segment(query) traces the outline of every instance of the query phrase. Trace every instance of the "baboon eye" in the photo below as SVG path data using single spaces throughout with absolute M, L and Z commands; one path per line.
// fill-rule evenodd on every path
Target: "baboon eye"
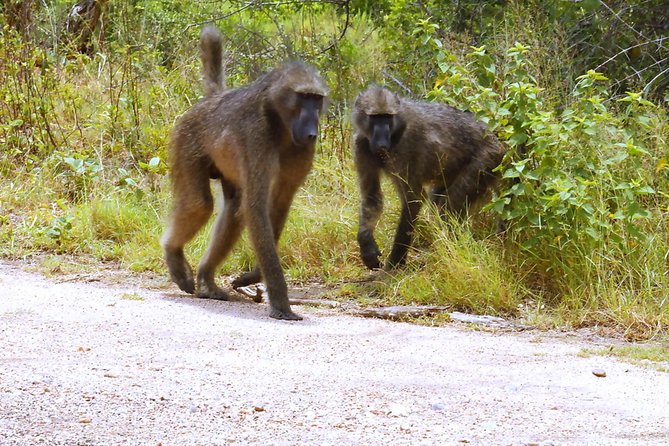
M 323 96 L 317 94 L 305 93 L 299 93 L 299 95 L 300 97 L 314 100 L 322 100 Z
M 379 114 L 375 115 L 369 115 L 369 120 L 370 120 L 369 124 L 372 126 L 384 126 L 388 125 L 392 129 L 394 126 L 394 115 L 388 114 Z
M 373 115 L 369 115 L 370 120 L 374 123 L 390 123 L 394 120 L 394 115 L 390 114 L 377 114 Z
M 309 104 L 309 103 L 313 104 L 317 108 L 321 108 L 323 101 L 323 96 L 315 94 L 303 93 L 299 93 L 298 96 L 300 99 L 302 104 Z

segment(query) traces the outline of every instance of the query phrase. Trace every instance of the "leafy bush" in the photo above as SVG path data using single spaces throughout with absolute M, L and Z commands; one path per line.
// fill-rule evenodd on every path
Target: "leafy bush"
M 469 63 L 463 65 L 437 45 L 433 45 L 440 74 L 429 96 L 471 109 L 505 141 L 509 149 L 499 170 L 503 185 L 497 195 L 487 207 L 506 223 L 508 241 L 513 243 L 527 258 L 526 264 L 545 296 L 568 305 L 595 311 L 611 307 L 611 298 L 619 304 L 629 299 L 629 293 L 646 294 L 648 284 L 655 278 L 657 286 L 664 289 L 666 264 L 657 248 L 658 236 L 656 230 L 663 217 L 651 208 L 661 198 L 654 189 L 654 167 L 665 150 L 653 135 L 666 126 L 666 113 L 637 93 L 629 92 L 621 99 L 612 98 L 606 90 L 607 77 L 591 70 L 579 77 L 564 109 L 558 112 L 546 105 L 540 88 L 531 74 L 532 67 L 524 56 L 531 50 L 519 43 L 507 50 L 504 66 L 498 67 L 483 46 L 475 49 L 468 55 Z M 643 301 L 665 321 L 669 315 L 668 304 L 656 295 Z M 424 41 L 429 42 L 436 38 L 427 26 L 420 25 Z M 592 296 L 607 296 L 608 303 L 594 301 Z M 612 283 L 623 284 L 617 291 Z M 638 268 L 647 261 L 653 261 L 643 268 Z

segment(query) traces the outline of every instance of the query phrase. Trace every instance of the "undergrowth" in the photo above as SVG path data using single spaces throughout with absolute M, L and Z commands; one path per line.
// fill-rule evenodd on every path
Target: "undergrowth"
M 665 105 L 634 91 L 612 94 L 606 76 L 593 70 L 578 74 L 556 65 L 565 54 L 563 34 L 553 29 L 544 40 L 535 37 L 547 25 L 539 19 L 518 23 L 505 19 L 498 30 L 504 37 L 471 48 L 444 31 L 444 24 L 394 2 L 383 28 L 375 15 L 353 14 L 347 34 L 328 52 L 318 52 L 338 35 L 342 11 L 321 6 L 313 10 L 281 6 L 273 10 L 273 20 L 250 10 L 220 25 L 230 42 L 229 85 L 242 85 L 284 56 L 301 55 L 318 64 L 332 89 L 332 105 L 323 123 L 315 166 L 296 198 L 279 246 L 285 270 L 291 283 L 321 282 L 332 288 L 334 295 L 368 304 L 444 305 L 457 310 L 516 317 L 547 327 L 614 326 L 632 340 L 666 334 L 669 323 L 669 289 L 667 244 L 669 231 L 669 127 Z M 151 1 L 140 15 L 127 17 L 131 3 L 122 2 L 109 12 L 122 23 L 106 44 L 91 55 L 75 54 L 47 30 L 49 45 L 36 45 L 4 25 L 0 33 L 0 255 L 19 259 L 43 252 L 94 257 L 100 261 L 113 261 L 132 271 L 165 271 L 158 242 L 171 198 L 165 147 L 173 121 L 201 96 L 195 27 L 183 30 L 188 18 L 207 18 L 210 6 L 180 2 L 170 11 Z M 358 91 L 373 80 L 401 92 L 424 91 L 427 98 L 471 110 L 495 132 L 509 150 L 499 170 L 502 182 L 489 203 L 467 222 L 442 221 L 431 208 L 423 212 L 407 266 L 387 274 L 369 275 L 360 263 L 356 238 L 359 199 L 350 150 L 349 108 Z M 383 183 L 387 206 L 377 231 L 379 244 L 387 255 L 398 217 L 398 203 L 388 181 Z M 245 236 L 219 270 L 223 276 L 250 269 L 255 259 Z M 186 249 L 190 261 L 196 264 L 208 241 L 208 225 Z M 58 10 L 46 10 L 49 24 L 57 20 Z M 495 232 L 498 219 L 507 227 L 503 236 Z M 411 39 L 398 37 L 399 28 L 411 30 Z M 268 46 L 276 57 L 258 56 Z M 152 34 L 147 17 L 160 25 Z

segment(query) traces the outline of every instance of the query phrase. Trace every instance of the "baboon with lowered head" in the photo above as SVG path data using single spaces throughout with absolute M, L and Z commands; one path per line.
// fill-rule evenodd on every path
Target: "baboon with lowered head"
M 224 88 L 221 33 L 211 25 L 201 32 L 200 46 L 203 65 L 205 98 L 186 112 L 178 121 L 171 135 L 170 162 L 173 187 L 173 206 L 168 227 L 161 241 L 170 275 L 182 290 L 200 297 L 227 300 L 229 295 L 215 284 L 216 269 L 228 254 L 245 226 L 249 228 L 250 238 L 259 267 L 235 281 L 237 286 L 264 279 L 269 296 L 270 316 L 277 319 L 296 320 L 303 319 L 291 310 L 287 294 L 287 286 L 276 247 L 295 193 L 304 180 L 312 165 L 320 115 L 324 111 L 327 88 L 316 70 L 303 62 L 290 62 L 266 74 L 247 86 L 229 90 Z M 214 208 L 209 179 L 219 180 L 223 193 L 223 208 L 216 220 L 209 245 L 199 264 L 195 278 L 184 254 L 184 246 L 208 220 Z
M 471 113 L 455 109 L 443 104 L 411 101 L 403 98 L 382 87 L 372 86 L 357 96 L 352 117 L 354 129 L 354 157 L 362 199 L 357 237 L 363 262 L 370 269 L 380 268 L 380 251 L 374 237 L 374 230 L 382 212 L 383 202 L 379 173 L 384 172 L 389 175 L 397 191 L 402 205 L 401 214 L 390 255 L 385 266 L 388 270 L 403 263 L 412 239 L 413 229 L 425 195 L 424 186 L 429 185 L 429 196 L 442 212 L 448 211 L 459 217 L 463 216 L 470 205 L 484 194 L 495 181 L 493 170 L 502 161 L 503 147 L 483 122 L 478 122 Z

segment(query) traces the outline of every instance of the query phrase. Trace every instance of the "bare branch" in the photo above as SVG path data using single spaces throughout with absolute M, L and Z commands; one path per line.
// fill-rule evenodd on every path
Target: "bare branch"
M 186 31 L 195 26 L 200 26 L 222 20 L 240 13 L 251 8 L 260 8 L 270 6 L 276 6 L 296 4 L 327 3 L 332 4 L 345 4 L 348 11 L 348 4 L 351 0 L 295 0 L 273 1 L 268 1 L 252 0 L 235 10 L 215 17 L 214 18 L 190 24 L 186 26 L 185 31 Z
M 184 31 L 188 31 L 191 27 L 200 26 L 207 24 L 230 17 L 239 13 L 254 6 L 257 2 L 251 1 L 245 5 L 231 12 L 218 16 L 217 17 L 200 22 L 194 23 L 187 25 Z
M 322 54 L 332 49 L 337 43 L 343 39 L 350 25 L 351 17 L 350 4 L 350 0 L 295 0 L 269 1 L 253 0 L 247 2 L 242 6 L 234 10 L 229 12 L 204 21 L 188 24 L 184 31 L 188 31 L 192 27 L 213 23 L 233 16 L 251 8 L 256 9 L 261 9 L 265 7 L 288 5 L 317 4 L 331 4 L 345 7 L 346 17 L 344 26 L 338 38 L 336 39 L 326 47 L 316 54 Z M 286 41 L 285 36 L 275 21 L 277 28 Z
M 386 70 L 384 68 L 383 72 L 384 76 L 388 77 L 406 92 L 409 96 L 414 97 L 414 96 L 413 92 L 400 81 Z
M 666 57 L 666 58 L 659 60 L 652 64 L 647 66 L 640 70 L 635 70 L 635 73 L 632 74 L 620 80 L 619 80 L 612 84 L 614 86 L 618 85 L 623 82 L 635 76 L 639 76 L 639 79 L 641 79 L 640 74 L 649 69 L 664 62 L 669 61 L 669 57 Z M 664 70 L 664 71 L 659 74 L 661 74 L 667 70 Z
M 661 37 L 660 38 L 640 43 L 621 50 L 593 69 L 596 71 L 602 67 L 615 59 L 619 56 L 634 48 L 636 48 L 648 45 L 655 43 L 661 43 L 665 40 L 669 40 L 669 36 Z
M 333 48 L 338 42 L 342 40 L 349 26 L 350 22 L 350 0 L 343 0 L 343 5 L 345 8 L 346 14 L 346 18 L 343 30 L 337 40 L 333 41 L 329 46 L 322 50 L 319 54 L 323 54 Z
M 627 27 L 634 33 L 646 41 L 652 40 L 648 38 L 643 34 L 635 28 L 629 24 L 617 13 L 604 2 L 605 1 L 600 0 L 601 4 L 608 10 L 623 24 Z M 666 49 L 668 48 L 660 43 L 660 47 Z
M 669 67 L 657 74 L 654 78 L 649 81 L 643 89 L 643 93 L 646 94 L 649 90 L 650 92 L 650 86 L 657 80 L 667 73 L 669 73 Z M 669 58 L 666 58 L 661 61 L 657 62 L 661 62 L 669 60 Z

